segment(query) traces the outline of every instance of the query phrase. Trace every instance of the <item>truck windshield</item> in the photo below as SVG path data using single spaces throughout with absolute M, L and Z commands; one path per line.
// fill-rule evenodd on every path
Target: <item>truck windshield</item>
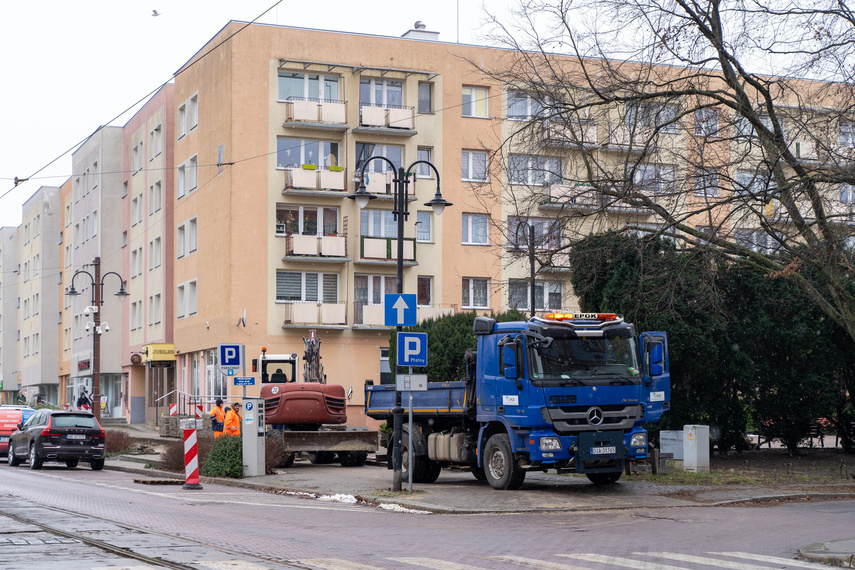
M 639 375 L 637 344 L 633 336 L 606 338 L 554 338 L 552 343 L 546 348 L 539 345 L 529 349 L 532 380 L 540 380 L 623 379 L 634 381 Z

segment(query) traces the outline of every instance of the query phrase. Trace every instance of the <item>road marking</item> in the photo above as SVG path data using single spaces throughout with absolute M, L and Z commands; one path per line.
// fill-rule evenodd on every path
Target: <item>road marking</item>
M 453 562 L 449 562 L 430 558 L 407 557 L 405 558 L 388 558 L 390 560 L 437 570 L 483 570 L 482 568 Z
M 490 559 L 526 567 L 536 568 L 544 570 L 589 570 L 579 567 L 565 564 L 532 559 L 514 556 L 491 556 Z
M 740 552 L 719 552 L 710 554 L 742 558 L 764 562 L 768 562 L 773 563 L 804 568 L 828 568 L 828 566 L 820 563 L 816 563 L 799 560 L 762 555 Z
M 602 563 L 611 566 L 617 566 L 642 570 L 684 570 L 683 567 L 672 566 L 649 562 L 611 556 L 595 554 L 581 553 L 583 554 L 556 554 L 558 556 L 574 558 L 590 562 Z
M 382 568 L 339 559 L 301 559 L 295 561 L 295 562 L 327 570 L 383 570 Z
M 733 570 L 769 570 L 769 566 L 761 566 L 723 560 L 717 560 L 705 557 L 696 556 L 669 552 L 635 552 L 636 555 L 647 556 L 671 559 L 677 561 L 699 564 L 713 565 L 720 568 L 727 568 Z
M 246 570 L 269 570 L 269 567 L 260 565 L 244 560 L 218 561 L 207 561 L 201 560 L 199 561 L 195 561 L 194 564 L 215 570 L 245 569 Z

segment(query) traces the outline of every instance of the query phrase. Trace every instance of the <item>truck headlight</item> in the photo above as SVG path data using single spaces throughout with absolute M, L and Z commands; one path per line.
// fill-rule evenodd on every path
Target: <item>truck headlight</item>
M 561 444 L 559 439 L 554 437 L 544 437 L 539 439 L 540 443 L 539 446 L 541 451 L 552 451 L 561 450 Z
M 631 436 L 630 447 L 645 447 L 646 449 L 647 443 L 647 433 L 636 433 Z

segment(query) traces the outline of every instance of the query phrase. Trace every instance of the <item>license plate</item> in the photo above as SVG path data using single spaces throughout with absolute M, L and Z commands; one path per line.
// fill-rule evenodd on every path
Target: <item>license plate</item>
M 68 440 L 69 439 L 82 440 L 86 438 L 87 437 L 83 434 L 69 434 L 66 436 Z
M 9 437 L 7 436 L 0 436 L 0 442 L 5 442 L 9 440 Z
M 595 455 L 616 454 L 616 446 L 603 446 L 601 447 L 591 447 L 591 455 Z

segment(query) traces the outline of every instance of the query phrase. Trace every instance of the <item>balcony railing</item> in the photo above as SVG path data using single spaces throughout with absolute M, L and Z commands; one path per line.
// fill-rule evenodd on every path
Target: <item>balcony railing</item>
M 317 303 L 308 302 L 304 303 L 292 303 L 283 305 L 284 311 L 284 325 L 319 325 L 342 326 L 347 324 L 346 317 L 346 303 Z
M 337 234 L 324 236 L 292 234 L 286 236 L 286 255 L 290 257 L 296 256 L 317 257 L 337 257 L 342 258 L 346 257 L 346 236 Z
M 344 101 L 330 100 L 324 100 L 305 98 L 291 98 L 286 102 L 286 121 L 293 122 L 323 123 L 340 124 L 346 124 L 346 104 Z
M 653 134 L 652 129 L 644 127 L 635 129 L 633 132 L 624 124 L 610 125 L 608 135 L 608 145 L 619 148 L 626 148 L 631 146 L 637 149 L 646 148 L 651 149 L 655 149 L 655 141 L 650 140 Z
M 285 170 L 285 189 L 292 189 L 324 190 L 341 191 L 345 190 L 346 186 L 344 169 L 338 170 L 325 169 L 323 168 L 317 169 L 289 168 Z
M 391 261 L 397 261 L 397 238 L 390 238 L 366 236 L 360 236 L 360 257 L 364 260 Z M 416 259 L 416 247 L 415 238 L 404 238 L 404 245 L 403 243 L 404 255 L 403 260 L 406 262 L 414 262 Z
M 558 122 L 548 121 L 543 123 L 542 128 L 542 142 L 546 145 L 574 146 L 580 143 L 587 147 L 598 145 L 598 127 L 596 122 L 592 121 L 583 121 L 576 125 L 572 129 L 566 125 Z
M 414 127 L 414 118 L 415 112 L 413 107 L 405 106 L 378 106 L 366 104 L 361 104 L 360 109 L 360 126 L 369 127 L 389 128 L 407 130 L 412 130 Z
M 363 302 L 356 302 L 354 305 L 354 324 L 372 327 L 381 327 L 385 326 L 385 304 L 367 304 Z M 417 318 L 419 322 L 429 319 L 455 314 L 456 310 L 456 306 L 441 307 L 443 306 L 421 306 L 417 308 Z

